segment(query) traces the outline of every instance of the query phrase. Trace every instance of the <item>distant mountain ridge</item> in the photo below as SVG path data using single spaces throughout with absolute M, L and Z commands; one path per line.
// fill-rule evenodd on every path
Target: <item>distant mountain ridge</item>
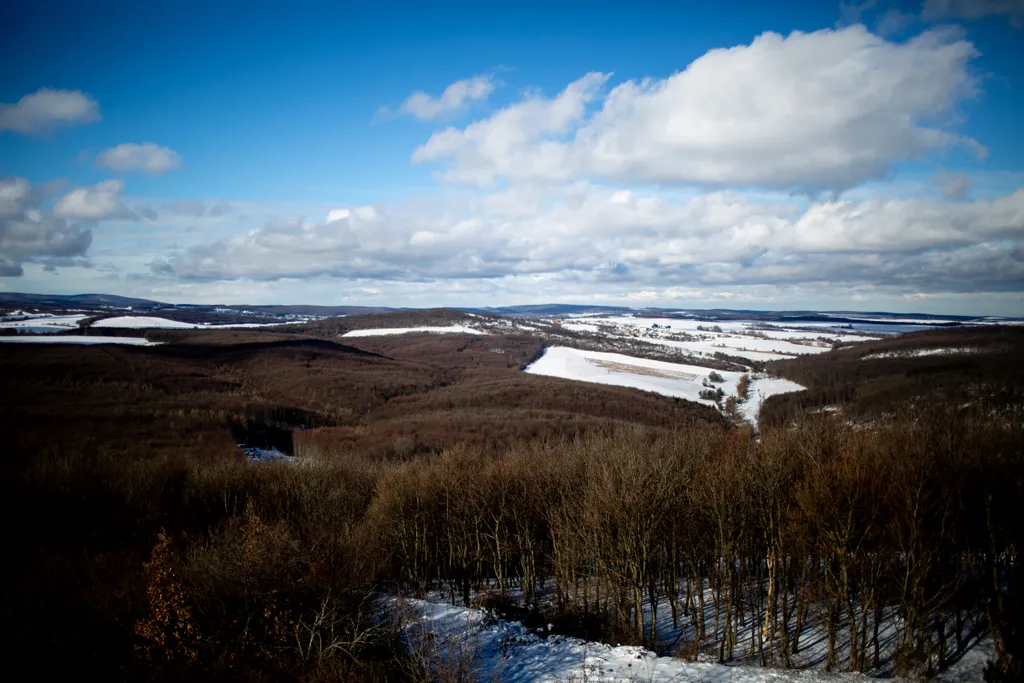
M 906 320 L 913 319 L 917 325 L 934 326 L 950 326 L 975 323 L 1022 322 L 1021 318 L 998 316 L 974 316 L 913 313 L 796 310 L 792 311 L 770 311 L 747 309 L 636 308 L 617 306 L 548 303 L 491 307 L 449 307 L 452 311 L 508 316 L 624 315 L 639 314 L 652 317 L 691 318 L 709 321 L 742 319 L 766 322 L 853 324 L 868 321 L 880 325 L 907 324 Z M 190 311 L 198 313 L 228 313 L 241 316 L 284 318 L 297 316 L 330 317 L 421 310 L 409 307 L 364 306 L 216 304 L 174 304 L 146 299 L 99 293 L 87 293 L 70 295 L 0 292 L 0 306 L 11 308 L 29 307 L 60 308 L 87 308 L 109 310 L 129 310 L 133 313 L 155 313 L 161 311 Z

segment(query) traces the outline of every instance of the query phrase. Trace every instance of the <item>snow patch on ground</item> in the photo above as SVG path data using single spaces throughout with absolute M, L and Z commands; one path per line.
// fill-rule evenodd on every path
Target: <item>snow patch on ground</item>
M 657 681 L 719 683 L 744 683 L 845 681 L 863 683 L 872 680 L 868 675 L 854 673 L 828 673 L 818 670 L 790 670 L 745 664 L 723 664 L 701 661 L 691 662 L 672 657 L 659 657 L 651 651 L 635 646 L 613 646 L 565 636 L 547 634 L 545 629 L 531 631 L 518 622 L 503 620 L 486 611 L 438 602 L 394 599 L 395 610 L 404 616 L 404 631 L 409 645 L 414 649 L 427 649 L 428 653 L 444 660 L 456 657 L 464 659 L 479 680 L 498 680 L 513 683 L 588 681 L 594 683 Z M 974 647 L 948 671 L 938 677 L 939 681 L 978 681 L 986 653 L 985 648 Z
M 292 462 L 294 457 L 286 454 L 274 447 L 268 449 L 264 449 L 256 447 L 248 447 L 240 444 L 240 446 L 246 453 L 247 462 L 251 464 L 256 463 L 279 462 Z
M 114 344 L 145 346 L 155 346 L 161 342 L 152 342 L 140 337 L 89 336 L 75 336 L 63 335 L 61 336 L 0 336 L 0 343 L 61 344 L 77 344 L 81 345 Z
M 361 337 L 394 335 L 412 333 L 457 334 L 470 334 L 479 335 L 488 333 L 478 329 L 461 325 L 451 325 L 453 326 L 435 327 L 429 326 L 405 328 L 379 328 L 354 330 L 344 333 L 341 337 Z
M 803 386 L 786 379 L 754 375 L 751 379 L 748 388 L 748 398 L 740 404 L 739 409 L 740 413 L 745 420 L 756 426 L 758 415 L 764 400 L 773 395 L 805 390 Z

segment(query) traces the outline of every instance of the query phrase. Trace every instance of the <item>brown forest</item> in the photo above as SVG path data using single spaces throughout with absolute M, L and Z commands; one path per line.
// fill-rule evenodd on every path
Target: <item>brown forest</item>
M 862 360 L 870 351 L 846 349 L 776 371 L 810 387 L 766 410 L 760 435 L 731 427 L 711 408 L 642 392 L 527 375 L 519 371 L 542 350 L 531 336 L 410 335 L 359 339 L 356 346 L 298 334 L 247 332 L 149 332 L 167 343 L 158 347 L 0 348 L 3 454 L 0 498 L 10 530 L 1 637 L 10 654 L 82 680 L 175 680 L 205 675 L 251 680 L 425 680 L 436 674 L 405 649 L 394 622 L 381 618 L 379 596 L 443 591 L 451 601 L 489 605 L 514 618 L 554 623 L 559 632 L 654 646 L 659 621 L 680 626 L 676 654 L 798 667 L 812 626 L 826 636 L 828 669 L 933 675 L 987 634 L 997 652 L 986 674 L 995 681 L 1021 675 L 1021 522 L 1024 452 L 1015 372 L 987 361 L 966 369 L 949 358 Z M 287 434 L 296 462 L 249 465 L 235 442 L 263 428 Z M 860 416 L 859 402 L 877 406 L 868 422 L 840 419 L 812 408 L 839 403 Z M 995 341 L 1000 354 L 1019 354 L 1019 335 Z

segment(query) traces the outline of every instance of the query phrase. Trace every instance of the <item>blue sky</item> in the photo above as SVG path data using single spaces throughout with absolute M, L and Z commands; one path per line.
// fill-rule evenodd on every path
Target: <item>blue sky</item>
M 1024 315 L 1024 135 L 1017 120 L 1024 107 L 1024 5 L 1016 0 L 898 2 L 858 3 L 517 3 L 503 8 L 490 3 L 293 3 L 284 8 L 261 3 L 19 3 L 0 42 L 7 68 L 0 83 L 0 287 L 9 291 L 103 291 L 176 301 L 404 305 L 490 305 L 560 301 L 672 306 L 869 309 Z

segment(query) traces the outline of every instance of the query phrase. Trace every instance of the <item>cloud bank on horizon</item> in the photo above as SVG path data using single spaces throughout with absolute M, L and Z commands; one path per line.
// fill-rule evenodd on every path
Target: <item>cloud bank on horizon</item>
M 1021 68 L 998 71 L 967 26 L 988 21 L 1009 45 L 1019 44 L 1024 6 L 1015 0 L 928 0 L 911 13 L 870 0 L 838 7 L 839 21 L 814 30 L 761 31 L 745 42 L 718 45 L 656 73 L 594 69 L 566 76 L 553 87 L 506 83 L 519 77 L 515 65 L 476 65 L 436 89 L 400 80 L 406 94 L 346 121 L 346 136 L 387 139 L 391 157 L 350 141 L 345 155 L 335 154 L 329 137 L 313 140 L 303 154 L 324 168 L 336 163 L 368 176 L 375 167 L 396 178 L 367 188 L 294 189 L 289 176 L 306 171 L 274 160 L 278 136 L 297 135 L 296 125 L 247 131 L 240 158 L 228 158 L 194 112 L 181 121 L 146 106 L 125 114 L 99 93 L 41 87 L 0 104 L 0 146 L 28 159 L 36 146 L 48 150 L 46 159 L 21 172 L 6 154 L 0 177 L 0 288 L 15 291 L 101 291 L 175 301 L 354 303 L 393 305 L 492 305 L 555 301 L 672 306 L 881 309 L 1024 315 L 1024 162 L 1013 154 L 1022 143 L 991 123 L 1012 115 L 1020 95 L 1004 96 L 1002 82 L 1020 87 Z M 218 163 L 237 168 L 236 188 L 256 173 L 281 189 L 272 197 L 220 195 L 228 179 L 212 176 Z M 289 110 L 270 89 L 260 101 L 286 119 Z M 80 149 L 52 154 L 65 138 Z

